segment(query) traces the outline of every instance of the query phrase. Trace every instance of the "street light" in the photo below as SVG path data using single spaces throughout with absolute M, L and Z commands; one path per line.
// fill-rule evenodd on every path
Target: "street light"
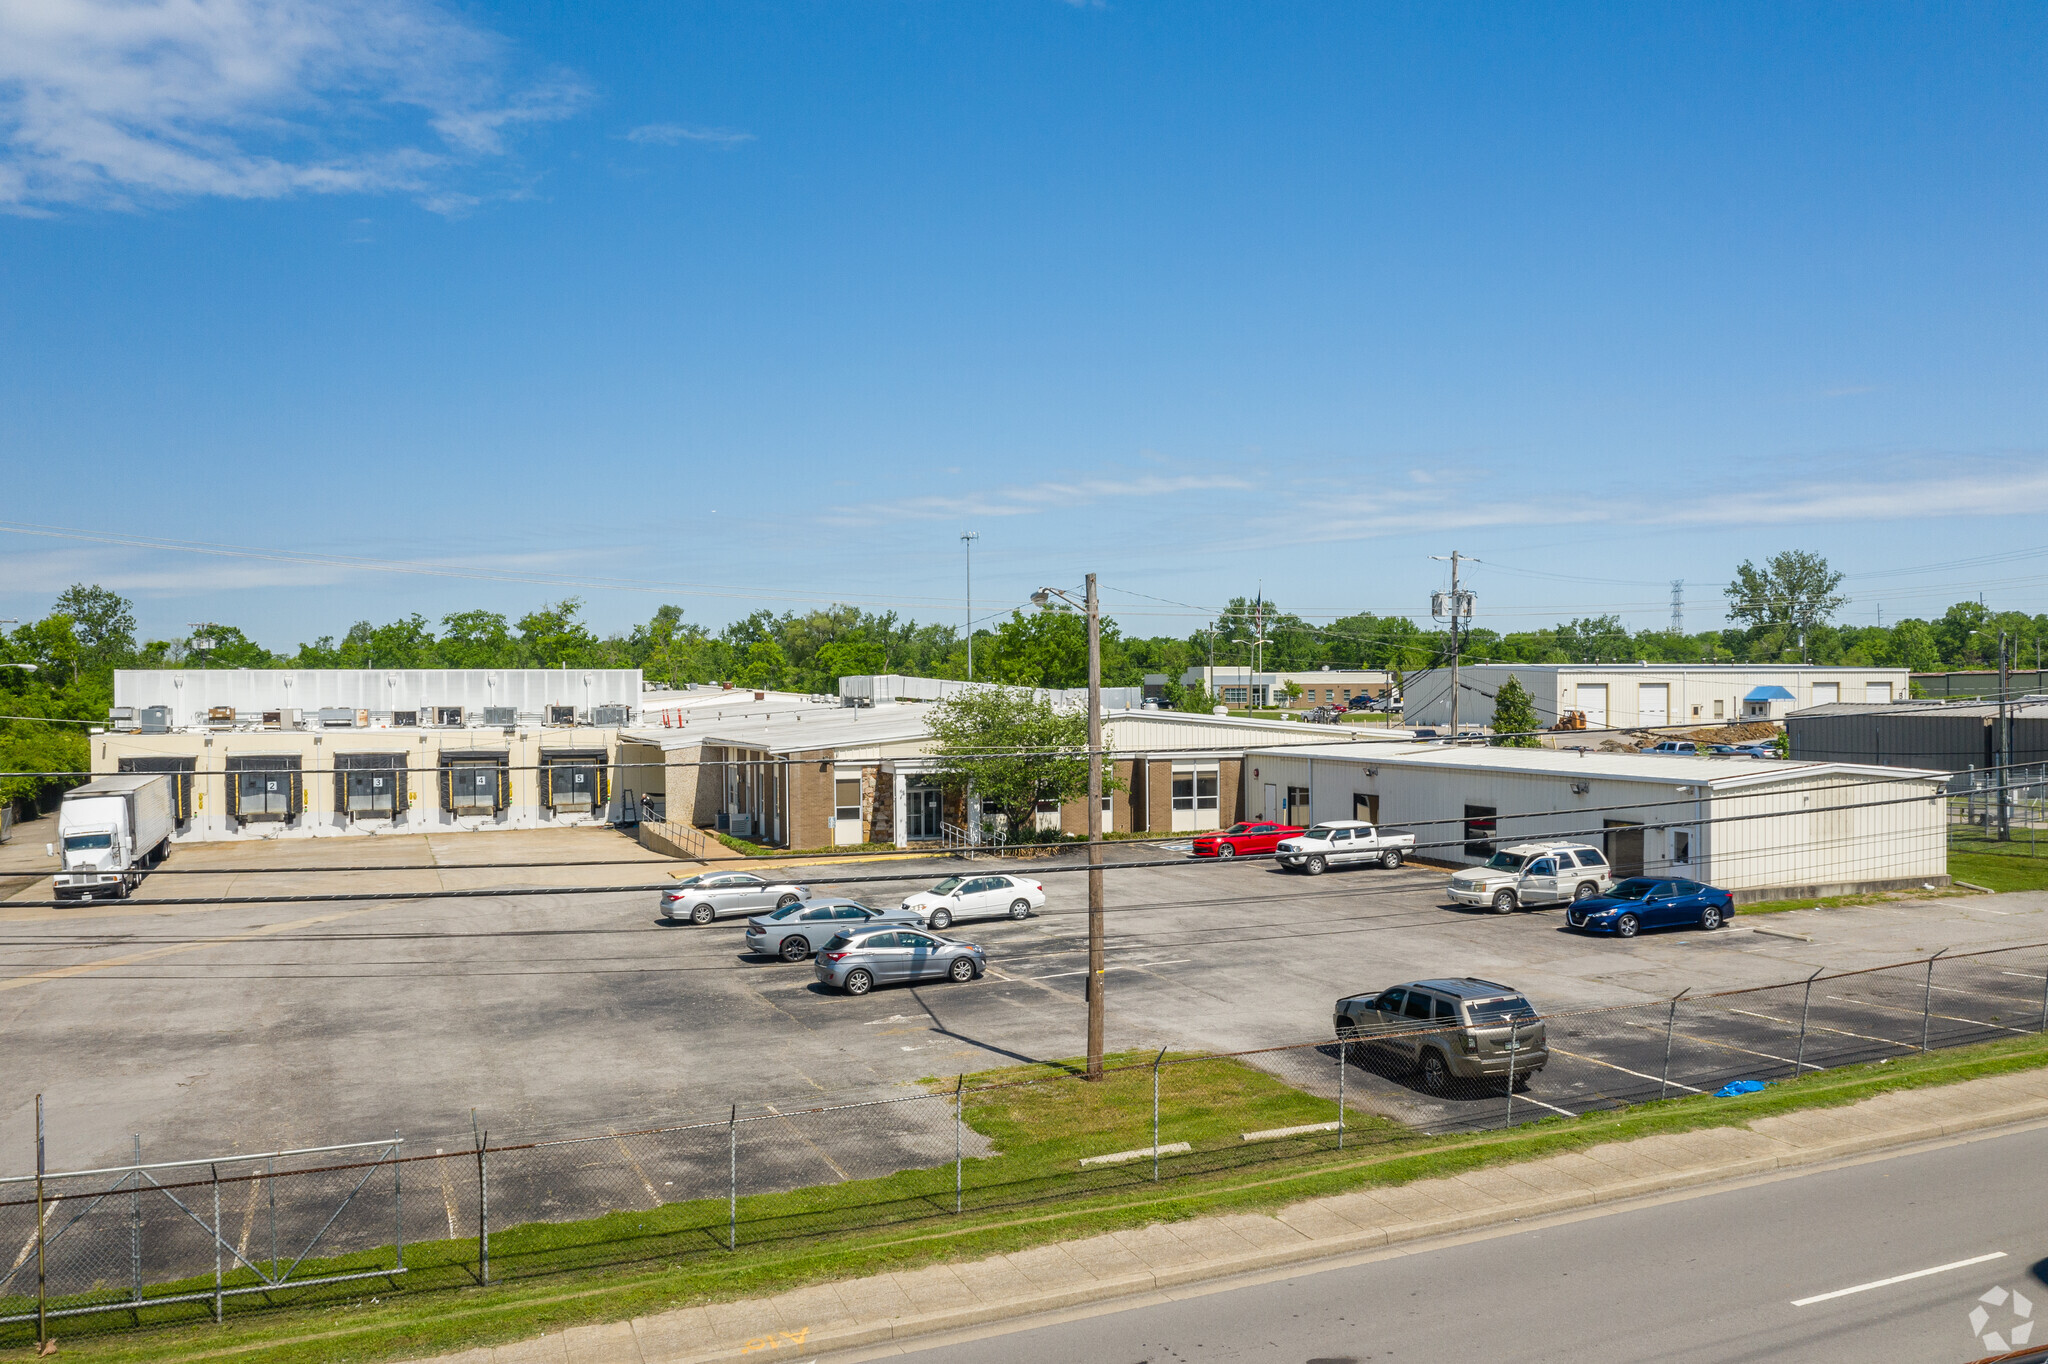
M 972 544 L 979 538 L 978 532 L 969 531 L 960 535 L 966 558 L 965 574 L 966 590 L 967 679 L 970 683 L 973 679 L 973 629 L 971 559 Z
M 1088 786 L 1087 793 L 1089 953 L 1087 983 L 1087 1080 L 1101 1080 L 1103 1073 L 1104 1031 L 1104 921 L 1101 822 L 1101 712 L 1099 607 L 1095 574 L 1086 575 L 1085 600 L 1079 603 L 1060 589 L 1042 588 L 1030 595 L 1034 605 L 1045 608 L 1055 596 L 1069 607 L 1085 611 L 1088 634 Z

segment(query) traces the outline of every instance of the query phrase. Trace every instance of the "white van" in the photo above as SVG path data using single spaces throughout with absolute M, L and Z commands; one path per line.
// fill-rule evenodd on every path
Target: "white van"
M 1588 845 L 1570 842 L 1516 844 L 1495 852 L 1484 865 L 1455 872 L 1450 882 L 1450 896 L 1455 903 L 1491 907 L 1496 913 L 1508 913 L 1519 907 L 1543 904 L 1564 904 L 1602 894 L 1614 885 L 1611 869 L 1602 851 Z

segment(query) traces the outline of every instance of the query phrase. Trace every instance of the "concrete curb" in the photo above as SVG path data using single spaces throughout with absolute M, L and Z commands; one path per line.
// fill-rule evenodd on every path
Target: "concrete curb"
M 1886 1149 L 2048 1117 L 2048 1099 L 2039 1099 L 1950 1119 L 1921 1122 L 1695 1169 L 1618 1179 L 1597 1188 L 1536 1196 L 1474 1211 L 1409 1221 L 1177 1266 L 1115 1276 L 1048 1292 L 1022 1293 L 1006 1300 L 808 1332 L 802 1347 L 806 1353 L 824 1353 L 902 1341 L 1116 1299 L 1137 1299 L 1162 1290 L 1295 1265 L 1305 1265 L 1360 1252 L 1711 1183 L 1809 1166 Z M 736 1357 L 744 1348 L 728 1344 L 665 1358 L 664 1364 L 701 1364 Z M 1688 1135 L 1710 1135 L 1718 1129 L 1704 1128 Z

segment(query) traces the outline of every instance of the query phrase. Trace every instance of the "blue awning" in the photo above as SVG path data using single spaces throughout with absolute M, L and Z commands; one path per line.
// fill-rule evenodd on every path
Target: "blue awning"
M 1761 702 L 1796 699 L 1791 691 L 1779 686 L 1767 685 L 1755 688 L 1744 697 L 1745 702 Z

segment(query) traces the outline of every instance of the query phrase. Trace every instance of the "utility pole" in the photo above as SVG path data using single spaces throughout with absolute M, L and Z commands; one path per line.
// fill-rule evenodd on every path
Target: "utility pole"
M 1459 588 L 1459 572 L 1462 559 L 1467 557 L 1454 550 L 1450 556 L 1430 556 L 1437 561 L 1448 560 L 1451 564 L 1451 589 L 1448 596 L 1440 591 L 1432 595 L 1432 616 L 1440 620 L 1448 616 L 1450 625 L 1451 707 L 1450 727 L 1453 742 L 1462 734 L 1459 726 L 1460 708 L 1460 655 L 1459 624 L 1461 617 L 1468 618 L 1472 615 L 1473 594 Z
M 967 681 L 973 681 L 973 647 L 974 619 L 972 609 L 971 544 L 979 538 L 978 533 L 970 531 L 961 535 L 966 557 L 966 618 L 967 652 Z
M 2007 632 L 2002 629 L 1999 634 L 1999 695 L 1998 730 L 1999 794 L 1998 799 L 1999 841 L 2011 841 L 2011 805 L 2010 782 L 2011 748 L 2011 725 L 2009 703 L 2009 675 Z
M 1088 795 L 1087 826 L 1088 840 L 1089 969 L 1087 1077 L 1091 1080 L 1101 1080 L 1103 1072 L 1105 1006 L 1104 999 L 1105 942 L 1101 813 L 1101 768 L 1102 734 L 1099 609 L 1095 574 L 1086 576 L 1086 606 L 1088 633 Z
M 1095 574 L 1086 575 L 1084 604 L 1088 636 L 1087 798 L 1088 870 L 1088 915 L 1089 937 L 1087 988 L 1087 1079 L 1098 1082 L 1103 1076 L 1105 1001 L 1104 993 L 1105 945 L 1101 811 L 1102 797 L 1102 726 L 1099 601 Z M 1077 605 L 1069 595 L 1059 589 L 1041 588 L 1030 597 L 1034 604 L 1045 607 L 1055 595 L 1070 607 Z

